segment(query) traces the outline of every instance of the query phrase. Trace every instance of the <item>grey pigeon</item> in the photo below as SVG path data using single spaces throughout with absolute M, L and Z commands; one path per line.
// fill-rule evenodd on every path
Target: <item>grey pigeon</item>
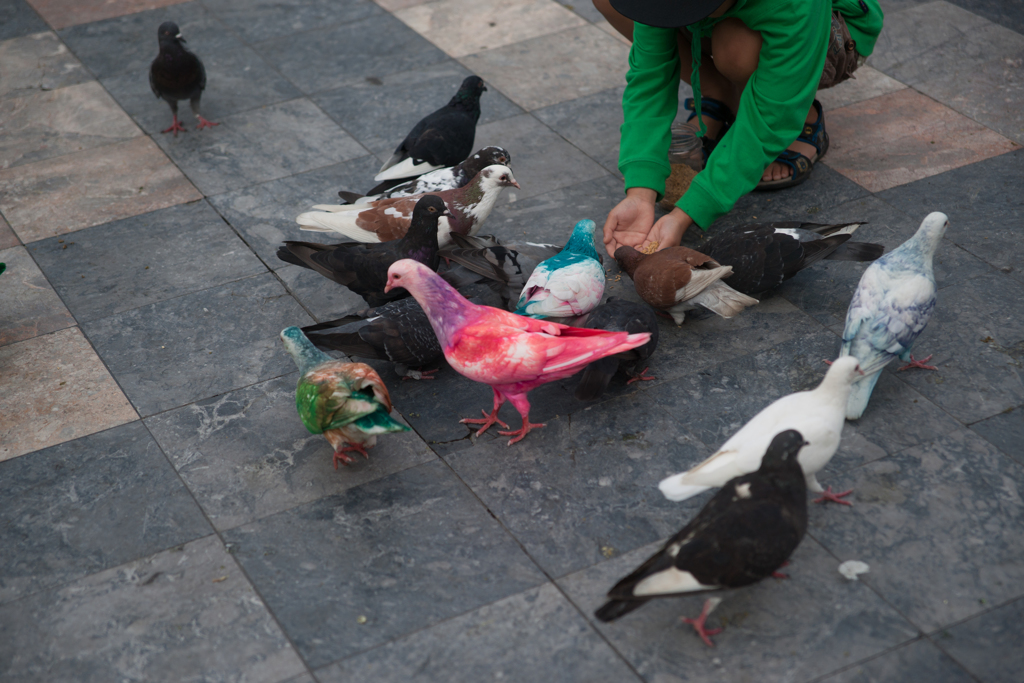
M 659 332 L 657 317 L 653 310 L 647 305 L 610 296 L 605 303 L 598 306 L 587 316 L 585 328 L 612 331 L 625 331 L 631 333 L 649 332 L 651 336 L 647 344 L 614 356 L 607 357 L 591 363 L 583 372 L 575 393 L 576 399 L 585 401 L 595 400 L 603 394 L 615 374 L 620 371 L 630 377 L 627 383 L 657 379 L 647 375 L 646 362 L 657 348 Z
M 205 69 L 201 60 L 193 53 L 183 46 L 184 40 L 175 22 L 164 22 L 158 29 L 159 54 L 151 64 L 149 78 L 152 91 L 159 98 L 167 102 L 171 109 L 173 117 L 172 126 L 160 132 L 164 133 L 173 132 L 175 137 L 178 133 L 187 131 L 177 118 L 179 100 L 188 99 L 193 113 L 198 121 L 197 130 L 220 124 L 206 120 L 200 113 L 200 99 L 207 82 Z

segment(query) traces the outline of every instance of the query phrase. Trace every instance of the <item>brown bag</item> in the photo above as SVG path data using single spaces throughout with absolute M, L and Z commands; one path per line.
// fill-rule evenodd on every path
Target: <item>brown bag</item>
M 829 44 L 823 72 L 818 86 L 819 90 L 832 87 L 850 78 L 859 65 L 859 55 L 856 49 L 856 44 L 849 31 L 845 21 L 838 11 L 832 11 L 832 17 Z

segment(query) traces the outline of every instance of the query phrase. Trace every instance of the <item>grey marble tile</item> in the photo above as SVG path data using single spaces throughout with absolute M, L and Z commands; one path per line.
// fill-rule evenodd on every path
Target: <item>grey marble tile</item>
M 674 683 L 681 680 L 806 681 L 917 637 L 917 631 L 863 583 L 846 581 L 837 571 L 838 562 L 810 537 L 806 537 L 790 559 L 789 580 L 769 579 L 742 589 L 717 593 L 724 601 L 708 620 L 708 626 L 725 626 L 725 631 L 713 637 L 716 647 L 709 649 L 679 617 L 697 617 L 706 595 L 657 600 L 614 622 L 605 625 L 590 616 L 603 603 L 608 589 L 660 547 L 654 544 L 557 581 L 606 639 L 648 681 Z
M 604 21 L 604 17 L 596 8 L 591 0 L 585 0 L 569 2 L 560 0 L 558 3 L 576 13 L 591 23 L 599 23 Z
M 212 197 L 208 200 L 240 234 L 247 243 L 271 269 L 279 270 L 289 266 L 276 258 L 276 250 L 285 239 L 322 243 L 334 243 L 346 240 L 343 236 L 300 230 L 294 218 L 316 204 L 339 203 L 338 190 L 366 190 L 373 186 L 372 178 L 379 168 L 380 163 L 375 157 L 364 156 L 305 173 L 296 174 Z
M 545 577 L 443 463 L 433 461 L 225 533 L 235 558 L 240 562 L 307 663 L 316 668 L 543 583 Z
M 1006 454 L 1014 458 L 1024 465 L 1024 411 L 1019 406 L 1007 410 L 991 418 L 970 425 L 970 429 L 977 433 L 996 446 Z
M 965 670 L 927 639 L 922 638 L 877 657 L 858 664 L 837 674 L 820 679 L 821 683 L 870 683 L 875 681 L 924 680 L 936 683 L 969 683 L 975 680 Z
M 620 127 L 623 121 L 621 100 L 625 86 L 621 86 L 540 109 L 533 112 L 538 119 L 613 173 L 618 173 Z
M 0 602 L 6 603 L 211 533 L 211 527 L 141 422 L 137 421 L 0 463 L 0 494 L 6 502 L 0 515 L 0 542 L 7 549 L 0 563 Z
M 279 683 L 319 683 L 314 678 L 312 674 L 307 672 L 303 673 L 278 682 Z
M 364 299 L 347 288 L 326 278 L 312 270 L 297 266 L 287 266 L 277 271 L 277 275 L 281 278 L 290 293 L 319 321 L 334 319 L 355 311 L 364 309 L 368 306 Z
M 1024 8 L 1020 3 L 1006 2 L 999 0 L 949 0 L 955 4 L 976 14 L 985 17 L 995 23 L 1012 29 L 1019 33 L 1024 34 Z
M 588 180 L 599 178 L 608 174 L 606 169 L 529 114 L 477 126 L 476 146 L 499 145 L 511 152 L 515 175 L 523 189 L 514 192 L 506 191 L 499 200 L 499 206 L 511 201 L 513 196 L 518 200 L 543 194 Z M 577 218 L 566 229 L 567 235 L 571 228 Z
M 207 74 L 207 85 L 202 97 L 201 110 L 204 117 L 215 122 L 236 113 L 300 97 L 302 92 L 272 68 L 252 49 L 242 46 L 233 46 L 230 50 L 204 53 L 202 57 Z M 171 110 L 165 102 L 155 97 L 149 85 L 147 68 L 104 78 L 101 83 L 146 133 L 157 137 L 172 123 Z M 179 117 L 191 135 L 202 137 L 216 130 L 197 131 L 189 103 L 183 100 L 179 104 Z
M 374 480 L 436 457 L 417 435 L 411 432 L 381 436 L 368 461 L 359 458 L 355 464 L 335 470 L 332 465 L 332 449 L 323 436 L 310 434 L 299 419 L 295 405 L 296 372 L 283 377 L 198 402 L 147 419 L 146 424 L 216 528 L 225 530 Z
M 176 206 L 78 231 L 70 236 L 55 237 L 33 243 L 29 249 L 57 291 L 80 322 L 103 317 L 263 272 L 265 268 L 233 231 L 205 201 Z
M 204 0 L 204 5 L 247 42 L 254 43 L 336 24 L 354 21 L 380 13 L 381 9 L 375 3 L 364 0 Z
M 277 335 L 286 326 L 311 324 L 308 317 L 271 274 L 267 273 L 132 310 L 84 324 L 83 330 L 140 414 L 146 416 L 287 373 L 294 369 L 294 364 L 285 352 Z
M 24 0 L 9 0 L 0 7 L 0 40 L 6 40 L 40 32 L 48 30 L 48 26 Z
M 264 605 L 217 537 L 210 536 L 95 574 L 67 586 L 0 607 L 0 659 L 5 679 L 24 681 L 74 680 L 88 683 L 121 680 L 192 680 L 273 683 L 302 673 L 303 664 Z
M 1019 599 L 972 619 L 941 631 L 933 635 L 934 641 L 945 651 L 973 674 L 983 681 L 1011 681 L 1018 677 L 1024 665 L 1024 652 L 1019 646 L 1024 634 L 1024 600 Z
M 846 473 L 845 477 L 855 491 L 854 506 L 813 513 L 808 531 L 842 561 L 855 559 L 868 563 L 870 572 L 859 577 L 921 629 L 929 632 L 986 610 L 987 606 L 1020 596 L 1024 590 L 1024 526 L 1024 505 L 1016 489 L 1024 474 L 1024 468 L 975 434 L 961 430 Z
M 218 127 L 177 137 L 162 135 L 153 138 L 204 195 L 212 195 L 326 166 L 365 155 L 366 150 L 342 130 L 311 102 L 305 99 L 296 99 L 224 117 Z
M 320 683 L 339 683 L 355 680 L 441 681 L 474 683 L 485 680 L 614 683 L 639 680 L 610 647 L 599 638 L 554 585 L 547 584 L 510 597 L 316 671 Z
M 0 282 L 0 346 L 24 340 L 75 325 L 75 320 L 29 254 L 25 247 L 16 246 L 0 251 L 0 263 L 6 263 L 6 270 Z
M 415 69 L 405 70 L 382 77 L 370 77 L 318 95 L 313 98 L 318 105 L 366 148 L 383 158 L 388 158 L 416 123 L 423 117 L 445 105 L 457 91 L 461 81 L 472 73 L 456 61 L 450 60 Z M 481 115 L 478 126 L 523 114 L 522 110 L 491 85 L 480 99 Z M 517 159 L 515 152 L 509 150 L 512 154 L 513 168 Z
M 187 2 L 157 9 L 133 13 L 123 16 L 69 27 L 58 32 L 65 44 L 96 78 L 102 79 L 124 73 L 142 74 L 147 79 L 150 64 L 159 52 L 156 30 L 163 21 L 173 21 L 178 25 L 189 49 L 205 60 L 207 55 L 239 49 L 243 45 L 225 25 L 198 2 Z
M 53 90 L 92 80 L 81 64 L 53 32 L 46 31 L 0 41 L 0 97 L 23 96 L 42 90 Z M 0 26 L 6 28 L 7 24 L 0 20 Z M 20 5 L 22 0 L 16 0 Z M 16 28 L 16 23 L 11 25 Z
M 335 89 L 352 82 L 362 82 L 367 78 L 380 78 L 406 70 L 446 61 L 448 57 L 440 50 L 390 14 L 384 13 L 330 28 L 319 29 L 303 33 L 300 40 L 288 36 L 260 43 L 258 49 L 261 55 L 277 67 L 281 72 L 306 93 L 316 93 Z

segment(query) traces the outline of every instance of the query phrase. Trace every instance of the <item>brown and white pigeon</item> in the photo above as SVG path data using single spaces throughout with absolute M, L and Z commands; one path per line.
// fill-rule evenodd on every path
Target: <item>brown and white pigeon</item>
M 200 113 L 200 99 L 206 84 L 206 73 L 203 63 L 197 56 L 182 45 L 185 41 L 175 22 L 164 22 L 158 29 L 159 54 L 151 64 L 149 78 L 152 91 L 159 98 L 167 102 L 171 109 L 173 118 L 172 126 L 160 132 L 164 133 L 173 132 L 176 138 L 178 133 L 187 131 L 177 118 L 178 100 L 188 99 L 193 113 L 198 121 L 197 130 L 220 124 L 206 120 Z
M 408 231 L 414 207 L 423 195 L 384 199 L 361 205 L 316 205 L 312 211 L 301 214 L 295 219 L 303 229 L 320 232 L 336 232 L 360 242 L 385 242 L 401 238 Z M 444 200 L 450 214 L 439 221 L 438 242 L 442 247 L 450 243 L 449 232 L 472 235 L 476 234 L 494 206 L 502 190 L 506 187 L 520 188 L 508 166 L 493 165 L 485 168 L 466 186 L 435 193 Z
M 706 255 L 688 248 L 679 246 L 667 248 L 649 255 L 644 254 L 629 246 L 620 246 L 615 253 L 615 258 L 619 265 L 633 280 L 636 291 L 644 301 L 653 307 L 669 314 L 679 326 L 685 320 L 685 312 L 702 306 L 726 318 L 731 318 L 747 307 L 759 303 L 755 299 L 739 292 L 720 280 L 732 274 L 732 267 L 723 265 Z

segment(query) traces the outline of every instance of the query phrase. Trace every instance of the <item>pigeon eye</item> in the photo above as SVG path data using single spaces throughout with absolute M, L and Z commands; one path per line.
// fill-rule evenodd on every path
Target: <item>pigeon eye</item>
M 432 207 L 428 207 L 428 211 L 432 213 L 434 213 L 436 212 L 436 208 Z

